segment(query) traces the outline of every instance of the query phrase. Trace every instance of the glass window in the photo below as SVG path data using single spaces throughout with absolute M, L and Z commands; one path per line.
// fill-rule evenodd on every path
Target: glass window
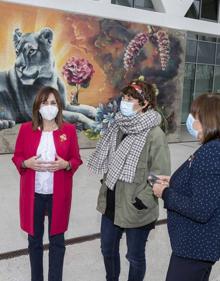
M 187 40 L 186 51 L 186 62 L 196 62 L 196 58 L 197 44 L 199 42 L 192 40 Z
M 200 0 L 195 0 L 194 2 L 189 9 L 186 14 L 186 17 L 197 19 L 201 18 L 200 17 Z
M 219 65 L 220 65 L 220 44 L 217 44 L 217 48 L 216 57 L 216 64 Z
M 212 43 L 204 42 L 199 42 L 198 45 L 198 63 L 202 63 L 213 64 L 215 63 L 215 54 L 216 44 Z
M 213 79 L 214 70 L 214 66 L 206 65 L 197 65 L 196 74 L 196 85 L 195 96 L 197 96 L 203 93 L 212 91 Z
M 184 83 L 183 88 L 182 113 L 182 123 L 184 123 L 188 114 L 191 102 L 194 98 L 201 94 L 206 92 L 210 92 L 214 91 L 220 93 L 220 38 L 213 37 L 210 35 L 196 34 L 191 32 L 187 32 L 186 58 Z
M 181 122 L 184 123 L 185 123 L 190 110 L 191 101 L 193 96 L 194 89 L 195 75 L 195 64 L 188 64 L 188 62 L 185 66 L 185 72 L 183 88 L 182 107 L 182 113 Z
M 204 35 L 200 35 L 198 36 L 199 40 L 212 42 L 216 42 L 216 39 L 218 38 Z
M 218 0 L 202 0 L 201 14 L 201 18 L 208 19 L 215 21 L 217 21 L 218 13 Z
M 198 39 L 198 35 L 192 32 L 187 32 L 187 38 L 189 39 L 193 39 L 197 40 Z
M 216 68 L 215 66 L 215 70 L 214 85 L 214 92 L 220 93 L 220 68 L 218 65 Z
M 114 4 L 120 5 L 124 6 L 133 7 L 133 0 L 111 0 L 111 3 Z
M 147 9 L 154 10 L 154 7 L 151 0 L 134 0 L 134 7 L 136 8 Z

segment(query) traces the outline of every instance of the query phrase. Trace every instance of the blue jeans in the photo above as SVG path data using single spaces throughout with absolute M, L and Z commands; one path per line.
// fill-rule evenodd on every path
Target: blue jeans
M 114 223 L 103 214 L 101 224 L 101 250 L 103 255 L 106 272 L 106 281 L 118 281 L 120 273 L 120 256 L 119 252 L 120 240 L 124 231 L 126 235 L 127 245 L 127 252 L 126 257 L 130 264 L 129 272 L 128 281 L 143 281 L 145 275 L 146 269 L 145 248 L 148 236 L 150 231 L 147 226 L 136 228 L 122 228 L 118 226 L 114 225 Z
M 28 239 L 29 245 L 28 244 L 29 253 L 31 268 L 31 281 L 43 281 L 43 242 L 44 226 L 44 222 L 45 214 L 48 213 L 49 225 L 49 231 L 50 229 L 52 213 L 52 195 L 48 195 L 40 194 L 35 193 L 34 223 L 34 236 L 28 235 Z M 63 262 L 64 258 L 65 248 L 64 234 L 63 233 L 51 236 L 49 234 L 49 268 L 48 281 L 62 281 Z

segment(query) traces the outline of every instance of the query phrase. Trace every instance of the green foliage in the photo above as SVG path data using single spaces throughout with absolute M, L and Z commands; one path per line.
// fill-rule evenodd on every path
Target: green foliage
M 85 136 L 89 139 L 92 140 L 98 140 L 100 137 L 100 132 L 95 132 L 95 131 L 91 129 L 88 129 L 84 131 Z

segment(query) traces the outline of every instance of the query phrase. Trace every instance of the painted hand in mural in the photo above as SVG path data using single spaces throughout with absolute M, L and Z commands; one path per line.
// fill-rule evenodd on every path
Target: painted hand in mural
M 63 115 L 65 120 L 78 125 L 83 129 L 93 128 L 95 122 L 96 110 L 94 107 L 86 105 L 75 106 L 68 103 L 67 99 L 65 86 L 58 74 L 55 67 L 55 63 L 52 52 L 53 32 L 51 29 L 46 27 L 38 32 L 28 33 L 23 34 L 19 29 L 15 29 L 13 38 L 16 54 L 16 60 L 13 68 L 8 71 L 0 72 L 0 104 L 2 108 L 0 118 L 0 130 L 14 126 L 17 123 L 22 123 L 31 120 L 33 102 L 37 92 L 43 86 L 51 86 L 58 89 L 64 106 Z
M 4 129 L 11 128 L 15 126 L 15 121 L 11 120 L 6 120 L 2 119 L 1 121 L 0 119 L 0 129 Z

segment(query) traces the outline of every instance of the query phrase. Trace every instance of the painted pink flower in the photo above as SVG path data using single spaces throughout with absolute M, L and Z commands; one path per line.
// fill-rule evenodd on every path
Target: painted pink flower
M 140 52 L 144 45 L 149 41 L 149 37 L 147 33 L 143 33 L 143 32 L 135 36 L 134 39 L 132 39 L 126 49 L 124 56 L 124 67 L 127 71 L 131 68 L 133 67 L 135 58 Z
M 142 32 L 136 35 L 130 42 L 127 47 L 125 51 L 124 58 L 123 63 L 124 61 L 124 67 L 126 71 L 129 71 L 134 65 L 135 59 L 139 54 L 144 45 L 150 41 L 151 41 L 156 38 L 158 52 L 160 57 L 161 68 L 163 71 L 166 70 L 170 57 L 170 43 L 168 34 L 164 31 L 159 29 L 160 28 L 151 27 L 149 31 L 150 32 Z
M 170 57 L 170 43 L 169 38 L 167 32 L 166 32 L 162 30 L 157 31 L 154 35 L 156 38 L 158 44 L 158 48 L 160 57 L 161 65 L 162 70 L 165 70 L 168 64 Z
M 93 67 L 85 58 L 81 59 L 73 57 L 69 59 L 63 67 L 63 71 L 62 73 L 64 76 L 68 84 L 73 86 L 77 84 L 80 85 L 85 88 L 88 87 L 89 83 L 94 72 L 95 72 Z

